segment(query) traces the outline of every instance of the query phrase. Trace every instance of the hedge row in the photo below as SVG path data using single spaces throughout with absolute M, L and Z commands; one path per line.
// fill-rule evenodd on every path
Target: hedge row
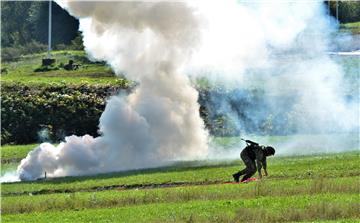
M 78 84 L 74 85 L 56 84 L 45 84 L 39 85 L 7 82 L 2 84 L 1 129 L 1 144 L 25 144 L 43 141 L 58 141 L 63 140 L 65 136 L 74 134 L 79 135 L 89 134 L 94 136 L 98 135 L 98 125 L 99 119 L 105 107 L 106 98 L 123 90 L 129 92 L 132 88 L 124 82 L 114 85 L 102 85 Z M 206 127 L 211 135 L 220 136 L 230 136 L 239 135 L 241 131 L 259 134 L 287 134 L 293 131 L 284 121 L 283 115 L 268 115 L 267 102 L 263 98 L 261 92 L 249 92 L 238 90 L 227 92 L 220 89 L 204 89 L 199 91 L 200 114 L 204 121 Z M 264 108 L 259 112 L 258 107 Z
M 122 89 L 128 89 L 128 86 L 123 86 L 101 85 L 97 86 L 84 84 L 71 86 L 62 84 L 28 86 L 23 84 L 2 84 L 1 129 L 1 143 L 4 144 L 12 143 L 21 144 L 37 142 L 43 139 L 57 141 L 64 138 L 64 136 L 72 134 L 83 135 L 87 133 L 96 136 L 99 117 L 104 109 L 106 98 Z
M 83 84 L 79 85 L 51 84 L 39 84 L 7 83 L 2 84 L 1 128 L 1 144 L 25 144 L 43 141 L 56 141 L 63 140 L 65 136 L 73 134 L 80 135 L 89 134 L 94 136 L 98 135 L 98 125 L 99 119 L 105 107 L 106 98 L 117 93 L 122 90 L 129 91 L 132 89 L 125 82 L 117 85 L 95 85 Z M 202 104 L 200 108 L 200 114 L 204 120 L 206 126 L 212 135 L 234 135 L 236 128 L 230 125 L 226 116 L 220 115 L 215 112 L 216 104 L 211 104 L 206 93 L 200 93 L 199 102 Z
M 216 136 L 237 136 L 244 132 L 252 134 L 263 135 L 273 134 L 274 135 L 283 135 L 292 134 L 296 131 L 296 127 L 289 112 L 292 105 L 294 96 L 293 95 L 283 96 L 272 96 L 266 95 L 264 91 L 256 89 L 249 90 L 239 89 L 228 90 L 220 88 L 213 88 L 199 90 L 199 95 L 200 113 L 204 120 L 205 124 L 208 129 L 210 134 Z M 281 102 L 288 106 L 280 106 L 274 109 L 271 103 L 272 101 Z

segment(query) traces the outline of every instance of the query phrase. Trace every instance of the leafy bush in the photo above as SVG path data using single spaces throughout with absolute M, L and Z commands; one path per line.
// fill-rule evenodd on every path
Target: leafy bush
M 76 37 L 72 40 L 70 45 L 70 49 L 75 50 L 84 50 L 83 40 L 80 32 L 78 32 Z
M 358 1 L 326 1 L 326 4 L 330 4 L 330 12 L 332 16 L 336 17 L 336 9 L 338 9 L 338 18 L 340 23 L 359 22 L 360 20 L 360 2 Z
M 1 144 L 6 144 L 10 143 L 23 144 L 37 142 L 41 134 L 47 131 L 47 136 L 50 140 L 57 141 L 62 140 L 64 136 L 74 134 L 79 135 L 90 134 L 97 137 L 97 127 L 99 118 L 105 106 L 105 99 L 112 94 L 114 94 L 125 86 L 116 86 L 104 85 L 98 86 L 83 84 L 79 85 L 67 86 L 62 84 L 42 85 L 32 86 L 21 84 L 6 84 L 2 85 L 1 127 Z
M 356 22 L 360 21 L 360 2 L 358 1 L 339 1 L 339 20 L 343 23 L 352 22 Z
M 1 59 L 4 61 L 12 61 L 17 60 L 23 55 L 27 54 L 31 54 L 38 53 L 46 51 L 47 47 L 46 45 L 39 43 L 35 41 L 31 41 L 31 42 L 27 44 L 22 46 L 10 47 L 4 47 L 1 51 Z
M 19 144 L 32 143 L 44 140 L 58 141 L 71 134 L 80 135 L 89 134 L 97 137 L 98 123 L 99 119 L 105 107 L 106 98 L 117 93 L 122 89 L 132 89 L 126 82 L 120 82 L 116 84 L 99 85 L 81 84 L 70 85 L 60 84 L 31 84 L 4 82 L 2 86 L 1 129 L 1 144 L 15 143 Z M 232 91 L 226 92 L 220 89 L 199 90 L 200 115 L 203 119 L 206 127 L 212 136 L 237 136 L 243 131 L 256 134 L 288 134 L 293 132 L 292 126 L 280 115 L 267 111 L 267 105 L 262 96 L 261 92 Z M 256 110 L 259 106 L 264 108 L 262 112 Z
M 274 100 L 286 102 L 289 106 L 283 109 L 286 109 L 292 106 L 292 97 L 272 98 L 265 98 L 264 92 L 255 89 L 253 90 L 245 90 L 237 89 L 226 91 L 220 88 L 210 88 L 199 90 L 199 94 L 200 114 L 204 121 L 206 127 L 211 135 L 218 136 L 237 136 L 242 132 L 260 135 L 269 135 L 267 134 L 282 135 L 293 134 L 296 130 L 291 122 L 291 115 L 288 110 L 282 110 L 279 108 L 275 111 L 271 109 L 271 105 L 269 105 L 268 101 Z
M 56 70 L 59 70 L 59 67 L 57 66 L 41 66 L 39 67 L 35 69 L 34 68 L 34 72 L 44 72 Z
M 15 60 L 21 56 L 22 54 L 22 49 L 17 47 L 4 47 L 6 48 L 2 48 L 1 53 L 1 59 L 4 61 L 11 61 Z
M 24 46 L 24 54 L 32 54 L 46 51 L 47 49 L 47 45 L 43 44 L 40 43 L 33 40 L 34 41 L 32 41 Z

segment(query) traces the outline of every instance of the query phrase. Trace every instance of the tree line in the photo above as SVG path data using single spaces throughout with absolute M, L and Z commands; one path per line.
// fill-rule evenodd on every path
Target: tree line
M 330 14 L 334 17 L 336 17 L 336 9 L 338 12 L 338 19 L 340 23 L 359 22 L 360 20 L 360 1 L 353 1 L 345 0 L 339 1 L 331 0 L 329 1 L 325 1 L 325 3 L 330 10 Z
M 8 60 L 15 59 L 23 54 L 42 52 L 46 50 L 48 34 L 48 1 L 1 1 L 1 37 L 2 51 L 1 55 L 3 60 Z M 82 38 L 78 31 L 79 21 L 70 15 L 53 1 L 52 8 L 53 15 L 52 20 L 52 45 L 54 49 L 62 50 L 63 49 L 82 49 Z M 338 8 L 338 16 L 340 23 L 355 22 L 360 21 L 360 1 L 338 1 L 338 7 L 336 7 L 336 1 L 323 1 L 329 9 L 332 16 L 336 17 L 336 8 Z
M 48 38 L 48 13 L 49 2 L 45 1 L 3 1 L 1 4 L 1 33 L 2 55 L 2 60 L 14 59 L 23 54 L 42 52 L 46 50 Z M 67 11 L 63 10 L 60 6 L 53 2 L 52 7 L 52 45 L 54 49 L 77 48 L 82 48 L 81 36 L 78 32 L 79 23 L 77 19 L 69 15 Z

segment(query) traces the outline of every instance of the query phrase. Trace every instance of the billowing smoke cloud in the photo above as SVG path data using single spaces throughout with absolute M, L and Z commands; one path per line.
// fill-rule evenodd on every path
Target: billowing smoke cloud
M 80 18 L 80 28 L 83 33 L 85 49 L 93 59 L 106 61 L 112 66 L 116 73 L 124 73 L 130 79 L 138 81 L 138 87 L 128 96 L 116 96 L 109 99 L 104 112 L 101 117 L 99 126 L 102 136 L 97 138 L 86 135 L 82 137 L 72 136 L 65 138 L 65 142 L 56 147 L 45 143 L 29 153 L 18 168 L 20 179 L 25 180 L 35 179 L 42 176 L 46 172 L 48 176 L 57 176 L 91 174 L 110 171 L 163 165 L 172 160 L 200 158 L 207 154 L 207 133 L 204 129 L 204 124 L 199 114 L 198 93 L 190 84 L 188 77 L 182 74 L 182 67 L 199 41 L 198 22 L 195 16 L 195 10 L 184 3 L 158 2 L 88 2 L 70 1 L 65 3 L 65 7 L 75 16 Z
M 208 26 L 204 28 L 202 47 L 197 53 L 187 71 L 195 77 L 205 77 L 214 88 L 204 96 L 211 117 L 225 116 L 235 130 L 235 134 L 248 135 L 252 139 L 257 138 L 253 135 L 299 135 L 295 137 L 282 138 L 287 142 L 277 143 L 280 154 L 306 154 L 320 152 L 353 150 L 359 147 L 359 85 L 355 86 L 350 82 L 358 83 L 359 57 L 346 58 L 353 61 L 353 66 L 355 70 L 348 72 L 337 56 L 329 54 L 329 51 L 342 49 L 339 44 L 345 36 L 350 43 L 350 35 L 337 35 L 337 22 L 327 14 L 327 9 L 323 1 L 247 1 L 243 2 L 231 1 L 226 4 L 222 2 L 205 5 L 205 11 L 214 16 L 208 17 Z M 264 144 L 270 141 L 263 137 L 259 141 Z M 353 50 L 358 50 L 359 46 L 353 45 Z M 310 138 L 309 134 L 318 135 Z
M 102 136 L 97 138 L 71 136 L 57 147 L 47 144 L 41 144 L 24 159 L 18 169 L 21 179 L 34 179 L 41 176 L 46 171 L 49 176 L 88 174 L 110 171 L 163 165 L 168 161 L 178 159 L 191 159 L 205 157 L 207 153 L 207 133 L 199 116 L 198 93 L 191 87 L 189 79 L 184 73 L 196 78 L 203 77 L 224 88 L 219 95 L 210 94 L 209 101 L 214 103 L 218 113 L 229 115 L 231 120 L 240 130 L 239 134 L 319 134 L 345 132 L 359 132 L 359 95 L 346 100 L 348 84 L 345 80 L 342 66 L 329 55 L 336 23 L 327 15 L 322 1 L 229 1 L 158 2 L 91 2 L 71 1 L 62 3 L 69 12 L 80 19 L 80 26 L 83 33 L 86 50 L 92 59 L 108 61 L 117 74 L 124 73 L 130 79 L 139 82 L 138 86 L 131 95 L 113 97 L 109 99 L 99 125 Z M 297 151 L 312 144 L 311 137 L 295 137 L 294 143 L 278 143 L 280 154 L 305 154 Z

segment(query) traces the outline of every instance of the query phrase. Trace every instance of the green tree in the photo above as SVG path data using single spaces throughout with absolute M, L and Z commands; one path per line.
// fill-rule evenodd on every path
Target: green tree
M 360 21 L 360 2 L 358 1 L 340 1 L 339 4 L 339 20 L 344 23 L 351 22 L 355 22 Z
M 1 37 L 2 47 L 13 47 L 26 44 L 31 38 L 31 30 L 29 22 L 27 21 L 29 9 L 33 3 L 29 1 L 14 1 L 12 2 L 6 1 L 1 3 Z
M 2 47 L 11 47 L 24 46 L 30 42 L 34 41 L 47 44 L 48 34 L 48 2 L 40 1 L 3 1 L 1 4 L 1 34 Z M 70 44 L 72 40 L 76 37 L 79 24 L 78 20 L 71 16 L 53 1 L 52 8 L 52 36 L 53 44 Z
M 76 37 L 79 24 L 78 20 L 68 14 L 68 12 L 64 10 L 59 6 L 55 2 L 52 5 L 52 45 L 63 44 L 70 44 L 72 40 Z M 47 43 L 48 37 L 48 2 L 34 2 L 31 6 L 29 15 L 29 19 L 31 26 L 33 34 L 35 40 L 41 43 Z
M 360 21 L 360 1 L 337 1 L 338 5 L 338 18 L 340 23 L 356 22 Z M 326 2 L 327 5 L 330 4 L 330 14 L 335 17 L 336 17 L 336 2 L 335 0 L 331 0 Z

